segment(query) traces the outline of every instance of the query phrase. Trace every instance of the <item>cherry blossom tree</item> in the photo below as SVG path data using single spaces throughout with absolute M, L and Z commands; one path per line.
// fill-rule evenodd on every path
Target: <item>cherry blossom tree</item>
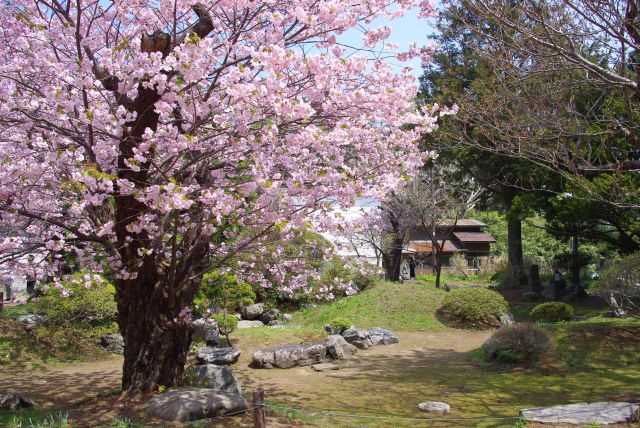
M 409 68 L 397 72 L 381 58 L 391 55 L 387 28 L 365 30 L 362 54 L 337 42 L 347 28 L 364 28 L 378 17 L 393 19 L 416 7 L 423 18 L 434 14 L 429 0 L 382 1 L 290 0 L 127 1 L 115 0 L 7 0 L 0 7 L 0 227 L 13 231 L 0 243 L 1 263 L 10 263 L 26 253 L 42 253 L 45 262 L 22 267 L 25 274 L 56 277 L 63 254 L 72 254 L 83 268 L 110 273 L 115 279 L 119 326 L 125 342 L 123 388 L 129 397 L 176 383 L 181 377 L 191 337 L 189 309 L 203 273 L 224 267 L 239 254 L 252 254 L 259 260 L 265 238 L 277 230 L 279 237 L 308 224 L 309 215 L 336 201 L 348 206 L 358 196 L 381 197 L 423 162 L 415 141 L 435 127 L 437 112 L 413 110 L 417 86 Z M 289 289 L 306 285 L 304 269 L 292 263 L 297 280 L 289 280 Z M 413 47 L 398 60 L 431 52 Z M 246 257 L 242 258 L 254 281 L 270 284 L 256 275 Z M 316 222 L 318 228 L 332 226 L 327 222 Z

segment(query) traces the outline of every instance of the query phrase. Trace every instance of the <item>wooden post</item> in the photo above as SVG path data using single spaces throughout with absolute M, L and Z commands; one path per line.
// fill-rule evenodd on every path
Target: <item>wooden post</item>
M 264 403 L 264 390 L 261 388 L 259 388 L 253 392 L 253 396 L 254 428 L 266 428 L 266 417 Z
M 4 309 L 4 292 L 0 292 L 0 311 L 1 313 Z

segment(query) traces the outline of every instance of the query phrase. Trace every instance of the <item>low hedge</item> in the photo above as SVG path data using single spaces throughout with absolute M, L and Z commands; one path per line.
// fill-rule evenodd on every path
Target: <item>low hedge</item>
M 572 306 L 562 302 L 547 302 L 536 306 L 531 310 L 530 315 L 533 320 L 539 322 L 550 322 L 567 321 L 571 320 L 574 314 L 574 309 Z
M 446 295 L 438 312 L 442 316 L 450 323 L 460 327 L 473 328 L 488 328 L 500 326 L 499 318 L 501 313 L 508 313 L 508 304 L 502 295 L 495 291 L 486 288 L 478 287 L 467 287 L 455 289 Z

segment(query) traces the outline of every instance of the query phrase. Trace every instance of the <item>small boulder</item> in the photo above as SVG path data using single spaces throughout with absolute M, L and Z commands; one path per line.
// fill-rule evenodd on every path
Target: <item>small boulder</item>
M 213 331 L 218 333 L 218 326 L 217 322 L 213 319 L 205 318 L 200 318 L 193 321 L 192 324 L 193 329 L 192 340 L 194 342 L 202 342 L 206 341 L 207 336 L 209 332 Z
M 421 411 L 440 414 L 442 415 L 450 413 L 450 405 L 443 402 L 429 401 L 427 402 L 423 402 L 418 404 L 418 409 Z
M 392 344 L 399 343 L 399 339 L 392 331 L 380 328 L 381 327 L 374 327 L 368 331 L 371 338 L 372 344 L 373 346 L 380 345 L 387 345 Z
M 23 325 L 24 329 L 28 331 L 32 331 L 35 327 L 40 326 L 45 326 L 47 323 L 46 319 L 43 316 L 35 314 L 26 314 L 18 316 L 16 320 Z
M 123 337 L 119 334 L 109 334 L 101 338 L 101 346 L 103 346 L 107 352 L 118 354 L 124 354 L 124 346 L 125 346 Z
M 238 319 L 238 320 L 242 320 L 242 315 L 239 313 L 235 313 L 232 315 Z
M 254 352 L 252 356 L 253 364 L 254 368 L 289 368 L 299 366 L 305 366 L 326 361 L 327 347 L 323 344 L 314 344 L 306 345 L 290 344 L 288 345 L 283 345 L 262 349 Z
M 264 327 L 264 325 L 261 321 L 257 320 L 240 320 L 242 321 L 238 321 L 237 329 L 242 329 L 260 327 Z
M 211 364 L 190 366 L 185 369 L 185 383 L 189 386 L 206 388 L 231 393 L 242 394 L 241 385 L 228 367 Z
M 311 366 L 315 371 L 320 372 L 334 370 L 338 370 L 339 368 L 337 365 L 329 363 L 321 363 L 319 364 L 315 364 Z
M 220 365 L 228 365 L 233 364 L 237 361 L 241 354 L 241 351 L 235 348 L 231 347 L 217 348 L 205 347 L 197 350 L 196 355 L 196 364 L 199 365 L 209 364 Z
M 286 313 L 285 312 L 282 316 L 282 317 L 285 322 L 289 322 L 292 321 L 293 317 L 292 314 Z
M 272 321 L 276 321 L 279 317 L 281 315 L 281 311 L 278 309 L 270 309 L 262 314 L 259 319 L 265 324 L 269 325 Z
M 502 312 L 502 310 L 499 314 L 499 317 L 501 325 L 512 325 L 516 324 L 515 320 L 511 312 Z
M 364 349 L 368 348 L 372 346 L 372 341 L 368 331 L 360 329 L 351 328 L 346 330 L 342 333 L 342 337 L 349 343 L 355 346 L 360 349 Z
M 483 351 L 486 356 L 491 359 L 495 359 L 497 355 L 498 351 L 497 347 L 498 343 L 498 341 L 495 337 L 490 337 L 483 343 L 482 348 Z
M 220 335 L 218 331 L 219 330 L 209 330 L 206 334 L 205 343 L 207 347 L 210 347 L 215 348 L 220 346 Z
M 255 304 L 241 307 L 240 312 L 243 319 L 250 320 L 254 320 L 260 317 L 264 312 L 264 303 L 259 303 Z
M 357 347 L 347 342 L 341 335 L 336 334 L 334 335 L 328 336 L 324 343 L 326 347 L 327 351 L 327 356 L 334 359 L 342 359 L 357 352 Z
M 18 393 L 12 392 L 4 394 L 0 393 L 0 409 L 4 410 L 15 411 L 24 408 L 31 407 L 35 406 L 35 402 L 23 395 Z
M 164 420 L 178 422 L 183 422 L 220 416 L 238 414 L 247 410 L 248 406 L 246 400 L 241 396 L 237 394 L 202 388 L 180 388 L 159 395 L 151 399 L 146 406 L 147 412 L 153 416 Z

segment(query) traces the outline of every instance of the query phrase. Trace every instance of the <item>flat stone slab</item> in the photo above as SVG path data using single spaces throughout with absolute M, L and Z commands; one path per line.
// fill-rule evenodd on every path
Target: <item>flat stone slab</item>
M 602 424 L 625 423 L 640 406 L 637 404 L 622 402 L 598 402 L 594 403 L 584 403 L 537 408 L 522 409 L 519 415 L 527 421 L 543 423 L 560 423 L 580 425 L 594 423 Z
M 207 364 L 224 365 L 228 365 L 233 364 L 237 361 L 241 354 L 241 351 L 232 347 L 217 348 L 207 347 L 197 349 L 196 356 L 196 364 L 201 365 Z
M 164 420 L 179 422 L 183 422 L 220 416 L 237 414 L 247 410 L 248 406 L 246 400 L 240 395 L 203 388 L 179 388 L 160 395 L 153 398 L 146 404 L 147 413 Z
M 450 413 L 450 405 L 443 402 L 429 401 L 425 402 L 419 403 L 417 407 L 421 411 L 439 414 L 443 415 Z
M 315 371 L 320 372 L 334 370 L 338 370 L 339 368 L 337 365 L 329 363 L 321 363 L 319 364 L 315 364 L 311 366 Z
M 237 328 L 240 329 L 253 328 L 260 327 L 264 327 L 264 323 L 258 320 L 242 320 L 238 322 Z

